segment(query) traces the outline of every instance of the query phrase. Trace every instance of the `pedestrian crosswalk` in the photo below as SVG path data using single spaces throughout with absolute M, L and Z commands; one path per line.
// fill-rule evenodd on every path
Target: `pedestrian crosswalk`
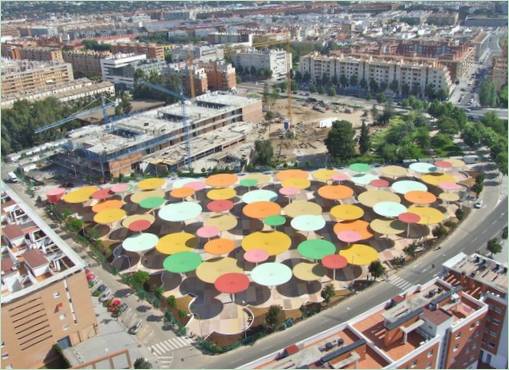
M 414 284 L 411 283 L 400 277 L 396 275 L 391 275 L 387 280 L 390 284 L 399 288 L 404 291 L 414 285 Z
M 149 350 L 156 355 L 159 356 L 177 349 L 189 346 L 192 344 L 192 340 L 188 338 L 184 337 L 174 337 L 176 338 L 171 338 L 153 345 L 149 346 Z

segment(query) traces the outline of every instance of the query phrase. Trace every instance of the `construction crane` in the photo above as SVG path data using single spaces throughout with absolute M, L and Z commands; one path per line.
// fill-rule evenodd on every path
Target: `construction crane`
M 190 90 L 190 94 L 191 98 L 194 98 L 195 96 L 195 89 L 193 76 L 191 72 L 191 68 L 193 64 L 193 58 L 192 51 L 190 50 L 188 51 L 187 68 L 188 76 L 189 80 Z
M 138 83 L 152 89 L 176 98 L 180 101 L 181 106 L 183 126 L 185 135 L 185 147 L 186 155 L 184 159 L 184 166 L 188 166 L 189 171 L 191 166 L 191 155 L 190 136 L 189 129 L 190 123 L 187 114 L 186 103 L 186 99 L 183 93 L 183 86 L 178 93 L 161 86 L 143 80 L 139 80 Z
M 67 117 L 58 121 L 36 129 L 33 131 L 37 134 L 44 132 L 51 129 L 59 127 L 71 121 L 98 111 L 102 111 L 104 124 L 109 124 L 109 117 L 107 113 L 107 109 L 111 107 L 116 107 L 118 104 L 118 100 L 115 100 L 107 104 L 103 95 L 101 98 L 101 105 L 88 109 L 74 113 Z M 95 102 L 96 100 L 92 101 Z

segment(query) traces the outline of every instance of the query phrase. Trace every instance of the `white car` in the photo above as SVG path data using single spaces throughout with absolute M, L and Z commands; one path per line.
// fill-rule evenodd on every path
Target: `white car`
M 484 201 L 480 200 L 478 201 L 474 204 L 474 208 L 478 209 L 482 208 L 483 204 L 483 202 Z

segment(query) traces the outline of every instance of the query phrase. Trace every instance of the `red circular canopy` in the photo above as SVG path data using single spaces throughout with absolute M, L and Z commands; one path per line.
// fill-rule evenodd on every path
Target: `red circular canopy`
M 371 180 L 370 185 L 378 188 L 382 188 L 389 187 L 389 183 L 387 180 L 381 179 L 376 179 L 372 181 Z
M 108 189 L 100 189 L 92 194 L 92 198 L 95 199 L 99 200 L 103 200 L 109 197 L 110 193 L 110 190 Z
M 410 224 L 416 223 L 420 221 L 421 217 L 418 215 L 414 213 L 406 212 L 402 213 L 398 216 L 399 221 Z
M 207 209 L 212 212 L 222 212 L 229 211 L 234 205 L 233 201 L 229 200 L 213 200 L 207 204 Z
M 215 288 L 219 291 L 223 293 L 235 294 L 244 291 L 248 289 L 250 283 L 249 279 L 245 274 L 239 273 L 227 273 L 220 276 L 215 282 Z
M 434 164 L 435 166 L 441 168 L 451 168 L 452 166 L 452 164 L 450 162 L 442 160 L 434 162 Z
M 146 230 L 151 226 L 151 222 L 147 220 L 142 220 L 144 219 L 140 220 L 137 220 L 132 222 L 128 225 L 128 229 L 131 231 L 136 232 L 140 232 Z
M 332 269 L 338 269 L 346 267 L 348 263 L 345 257 L 337 254 L 331 254 L 333 255 L 328 255 L 322 258 L 322 265 L 327 268 Z

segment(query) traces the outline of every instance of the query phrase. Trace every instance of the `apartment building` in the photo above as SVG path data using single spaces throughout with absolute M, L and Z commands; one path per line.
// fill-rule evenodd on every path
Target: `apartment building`
M 39 368 L 48 364 L 57 356 L 55 345 L 65 349 L 97 335 L 97 324 L 85 272 L 85 262 L 9 187 L 1 183 L 1 192 L 2 218 L 1 261 L 2 349 L 1 368 Z
M 214 32 L 207 35 L 207 42 L 210 44 L 239 44 L 244 45 L 251 46 L 253 42 L 253 34 L 248 33 L 218 32 Z
M 508 302 L 507 291 L 508 287 L 507 266 L 486 257 L 476 254 L 469 256 L 461 253 L 445 263 L 444 268 L 446 276 L 444 280 L 453 286 L 462 286 L 465 292 L 488 305 L 488 313 L 483 328 L 481 347 L 481 362 L 493 368 L 508 368 L 508 327 L 507 308 Z
M 115 55 L 101 59 L 101 73 L 103 81 L 109 81 L 116 85 L 126 88 L 132 87 L 133 81 L 133 75 L 125 73 L 126 67 L 136 65 L 141 61 L 145 61 L 147 59 L 145 54 L 115 54 Z
M 72 66 L 68 63 L 31 61 L 25 60 L 2 60 L 2 96 L 21 94 L 29 92 L 35 92 L 42 89 L 74 80 Z
M 185 68 L 180 71 L 182 75 L 181 77 L 184 89 L 184 93 L 188 96 L 192 95 L 191 85 L 190 84 L 191 80 L 189 77 L 189 73 L 191 73 L 193 84 L 194 91 L 194 95 L 197 96 L 204 94 L 208 91 L 208 74 L 206 73 L 204 68 L 193 67 L 192 69 Z
M 502 56 L 498 57 L 493 57 L 493 66 L 491 72 L 491 78 L 497 90 L 498 90 L 503 86 L 507 84 L 508 74 L 508 60 L 507 56 Z
M 249 49 L 249 50 L 237 52 L 233 57 L 233 63 L 235 67 L 242 67 L 244 70 L 253 67 L 258 70 L 265 69 L 272 72 L 272 80 L 279 81 L 286 79 L 288 71 L 291 69 L 292 63 L 292 54 L 280 49 L 265 49 L 261 50 L 253 49 Z
M 64 62 L 71 64 L 76 77 L 80 76 L 89 78 L 94 77 L 101 76 L 101 59 L 113 56 L 109 51 L 95 51 L 83 49 L 80 50 L 76 49 L 74 50 L 64 50 L 62 53 Z
M 452 87 L 452 82 L 447 67 L 437 63 L 420 63 L 412 62 L 402 59 L 398 61 L 394 60 L 384 60 L 371 56 L 363 58 L 348 56 L 343 54 L 332 56 L 325 56 L 315 52 L 302 57 L 299 66 L 299 71 L 303 74 L 309 74 L 313 80 L 317 80 L 321 79 L 325 76 L 331 79 L 335 76 L 338 80 L 343 75 L 349 80 L 355 75 L 358 81 L 364 80 L 369 84 L 369 80 L 374 80 L 378 85 L 385 84 L 389 87 L 394 80 L 397 83 L 399 92 L 403 91 L 405 85 L 410 91 L 414 91 L 421 95 L 424 95 L 426 86 L 430 85 L 435 91 L 442 89 L 449 94 Z
M 20 55 L 20 59 L 24 59 L 42 61 L 49 61 L 64 62 L 62 55 L 62 50 L 48 47 L 24 47 L 19 50 Z
M 186 61 L 190 58 L 195 62 L 207 62 L 219 60 L 224 60 L 224 50 L 222 47 L 213 45 L 211 46 L 206 45 L 204 46 L 196 45 L 198 46 L 190 45 L 192 46 L 187 46 L 179 47 L 172 49 L 172 57 L 174 62 Z
M 137 55 L 141 54 L 145 54 L 147 59 L 165 60 L 165 55 L 163 46 L 155 44 L 141 43 L 121 43 L 112 45 L 112 52 L 115 54 L 121 53 L 126 54 L 132 53 Z
M 215 61 L 213 62 L 205 63 L 201 64 L 205 71 L 207 77 L 208 85 L 208 90 L 230 90 L 236 88 L 236 72 L 234 67 L 230 64 L 223 61 Z
M 404 294 L 396 296 L 345 323 L 340 324 L 323 332 L 245 365 L 241 368 L 286 368 L 367 369 L 388 368 L 392 369 L 459 368 L 476 368 L 480 353 L 483 327 L 488 310 L 488 305 L 464 292 L 461 287 L 454 287 L 440 278 L 435 278 L 428 283 L 410 288 Z

